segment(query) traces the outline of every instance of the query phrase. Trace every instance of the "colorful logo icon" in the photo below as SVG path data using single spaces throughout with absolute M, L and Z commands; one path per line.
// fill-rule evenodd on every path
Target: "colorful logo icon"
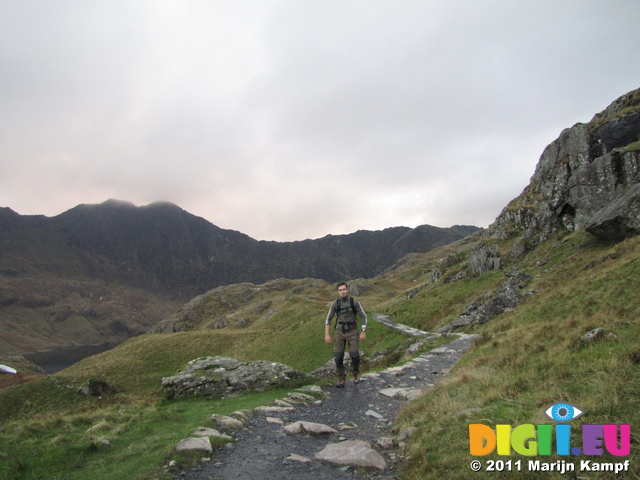
M 548 417 L 557 422 L 566 422 L 571 421 L 581 416 L 584 412 L 579 409 L 578 408 L 566 403 L 556 403 L 548 408 L 545 413 Z

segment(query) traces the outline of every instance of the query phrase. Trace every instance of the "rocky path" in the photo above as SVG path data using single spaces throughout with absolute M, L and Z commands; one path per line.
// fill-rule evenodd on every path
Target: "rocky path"
M 357 386 L 350 379 L 344 389 L 331 388 L 294 391 L 276 405 L 259 408 L 243 420 L 243 426 L 231 434 L 236 441 L 214 451 L 212 460 L 175 476 L 175 480 L 248 479 L 274 480 L 294 479 L 298 480 L 361 479 L 369 478 L 394 479 L 399 478 L 399 454 L 404 440 L 411 432 L 394 432 L 394 424 L 397 416 L 406 402 L 430 389 L 441 376 L 446 375 L 459 358 L 469 349 L 475 339 L 473 335 L 455 334 L 449 336 L 451 341 L 439 348 L 419 356 L 401 366 L 363 375 L 363 379 Z M 387 317 L 378 316 L 373 318 L 417 338 L 417 344 L 436 335 L 391 323 Z

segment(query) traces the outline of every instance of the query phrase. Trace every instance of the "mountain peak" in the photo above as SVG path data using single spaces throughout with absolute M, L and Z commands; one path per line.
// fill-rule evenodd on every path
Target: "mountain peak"
M 107 206 L 120 207 L 131 208 L 131 207 L 135 208 L 136 206 L 131 202 L 123 200 L 115 199 L 112 198 L 107 200 L 100 204 L 98 205 L 103 206 Z

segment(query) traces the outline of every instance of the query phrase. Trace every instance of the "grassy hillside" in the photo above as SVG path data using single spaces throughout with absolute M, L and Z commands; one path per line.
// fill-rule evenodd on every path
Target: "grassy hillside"
M 420 255 L 412 254 L 379 277 L 354 282 L 367 312 L 389 313 L 394 321 L 433 331 L 451 323 L 474 299 L 482 303 L 506 281 L 505 272 L 518 271 L 532 275 L 531 294 L 516 308 L 482 325 L 470 325 L 465 331 L 481 334 L 477 345 L 432 392 L 407 406 L 401 417 L 401 426 L 418 426 L 418 432 L 409 442 L 403 476 L 409 479 L 478 478 L 639 478 L 637 439 L 640 349 L 638 344 L 640 301 L 636 280 L 640 278 L 639 237 L 615 244 L 600 244 L 584 231 L 550 239 L 516 260 L 509 257 L 509 241 L 494 242 L 506 261 L 503 270 L 454 280 L 468 264 L 468 252 L 479 236 Z M 175 442 L 210 414 L 262 402 L 272 393 L 221 402 L 167 402 L 161 397 L 160 378 L 177 373 L 190 359 L 208 355 L 227 355 L 244 360 L 263 359 L 282 362 L 305 371 L 312 371 L 331 358 L 331 348 L 323 343 L 323 323 L 328 305 L 335 295 L 334 286 L 315 280 L 279 280 L 258 286 L 245 284 L 223 287 L 193 300 L 171 321 L 185 326 L 185 333 L 151 334 L 133 338 L 111 351 L 91 357 L 47 379 L 0 390 L 0 424 L 6 429 L 0 436 L 0 478 L 38 478 L 54 471 L 50 458 L 61 458 L 55 478 L 163 478 Z M 629 458 L 632 471 L 623 474 L 579 472 L 577 476 L 520 472 L 470 472 L 468 424 L 553 424 L 543 412 L 554 403 L 568 402 L 586 412 L 572 424 L 572 446 L 580 445 L 580 424 L 631 424 L 631 457 L 587 457 L 592 460 L 614 462 Z M 363 348 L 368 352 L 396 348 L 407 339 L 375 323 Z M 119 392 L 99 398 L 80 396 L 70 386 L 79 386 L 91 379 L 104 380 Z M 605 336 L 594 342 L 583 342 L 581 336 L 598 327 L 606 328 Z M 529 460 L 519 455 L 504 458 L 495 454 L 478 458 L 486 464 L 487 460 Z M 434 266 L 442 270 L 442 277 L 432 284 L 429 277 Z M 534 457 L 551 463 L 560 456 Z M 102 467 L 117 462 L 117 473 Z M 583 457 L 562 457 L 578 464 Z M 104 447 L 102 440 L 107 438 L 112 447 Z
M 409 479 L 526 478 L 619 478 L 640 478 L 637 426 L 640 420 L 640 347 L 638 343 L 640 306 L 640 293 L 637 287 L 640 271 L 639 238 L 630 239 L 618 244 L 598 244 L 587 234 L 579 232 L 562 239 L 550 239 L 515 265 L 520 271 L 532 274 L 534 295 L 517 308 L 498 317 L 487 324 L 468 329 L 482 335 L 481 341 L 434 391 L 405 409 L 401 419 L 401 426 L 417 426 L 419 433 L 410 442 L 404 476 Z M 631 457 L 616 457 L 606 454 L 601 457 L 511 456 L 472 457 L 469 452 L 469 424 L 479 423 L 491 426 L 553 423 L 544 413 L 548 407 L 559 402 L 566 402 L 581 409 L 585 414 L 572 422 L 571 446 L 582 446 L 581 424 L 631 424 Z M 528 458 L 549 462 L 561 460 L 581 466 L 579 460 L 598 462 L 621 462 L 630 458 L 630 471 L 620 473 L 579 471 L 565 476 L 555 473 L 528 472 Z M 487 467 L 488 460 L 523 460 L 522 472 L 505 472 L 471 472 L 469 464 L 476 457 Z M 441 286 L 423 292 L 414 301 L 420 303 L 455 295 Z M 473 294 L 466 301 L 481 295 L 490 280 L 466 279 L 456 289 L 472 288 Z M 582 341 L 582 336 L 596 328 L 605 328 L 603 337 L 593 342 Z M 435 325 L 448 323 L 451 319 L 445 308 L 440 308 L 443 315 L 430 319 Z
M 24 274 L 6 275 L 0 274 L 0 332 L 0 353 L 12 355 L 51 350 L 61 346 L 78 345 L 94 345 L 108 343 L 118 343 L 129 337 L 147 332 L 150 328 L 179 307 L 180 303 L 174 299 L 142 290 L 92 279 L 54 273 L 30 271 Z
M 59 478 L 71 479 L 172 478 L 161 466 L 175 456 L 174 445 L 194 428 L 203 424 L 212 413 L 228 413 L 238 409 L 267 404 L 282 396 L 284 392 L 272 392 L 215 402 L 186 401 L 174 402 L 165 401 L 161 388 L 161 378 L 175 374 L 194 358 L 217 355 L 234 357 L 243 360 L 273 360 L 310 372 L 322 366 L 333 357 L 332 347 L 324 343 L 324 321 L 329 303 L 336 296 L 334 286 L 315 280 L 277 280 L 261 286 L 242 284 L 217 289 L 191 302 L 183 308 L 180 319 L 189 319 L 189 330 L 180 333 L 144 335 L 130 339 L 112 350 L 90 357 L 50 377 L 0 390 L 0 425 L 6 430 L 0 434 L 0 479 Z M 407 343 L 407 338 L 379 324 L 369 330 L 365 349 L 369 352 L 394 349 Z M 364 293 L 360 298 L 366 307 L 394 294 L 363 280 L 357 283 Z M 117 392 L 97 397 L 79 395 L 78 389 L 95 380 L 107 382 Z M 230 325 L 224 328 L 211 328 L 210 322 L 224 314 Z M 119 469 L 105 469 L 104 465 L 116 463 Z M 244 327 L 238 327 L 233 320 L 240 318 Z M 108 440 L 112 447 L 105 447 L 102 440 Z

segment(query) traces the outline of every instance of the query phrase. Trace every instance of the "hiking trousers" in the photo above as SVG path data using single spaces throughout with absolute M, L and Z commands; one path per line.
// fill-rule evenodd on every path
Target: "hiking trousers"
M 346 373 L 344 365 L 344 356 L 345 348 L 348 344 L 348 349 L 352 364 L 352 369 L 354 377 L 360 373 L 359 368 L 360 363 L 359 350 L 359 330 L 357 327 L 343 333 L 341 326 L 334 330 L 334 352 L 337 374 L 340 381 L 344 381 L 346 377 Z

